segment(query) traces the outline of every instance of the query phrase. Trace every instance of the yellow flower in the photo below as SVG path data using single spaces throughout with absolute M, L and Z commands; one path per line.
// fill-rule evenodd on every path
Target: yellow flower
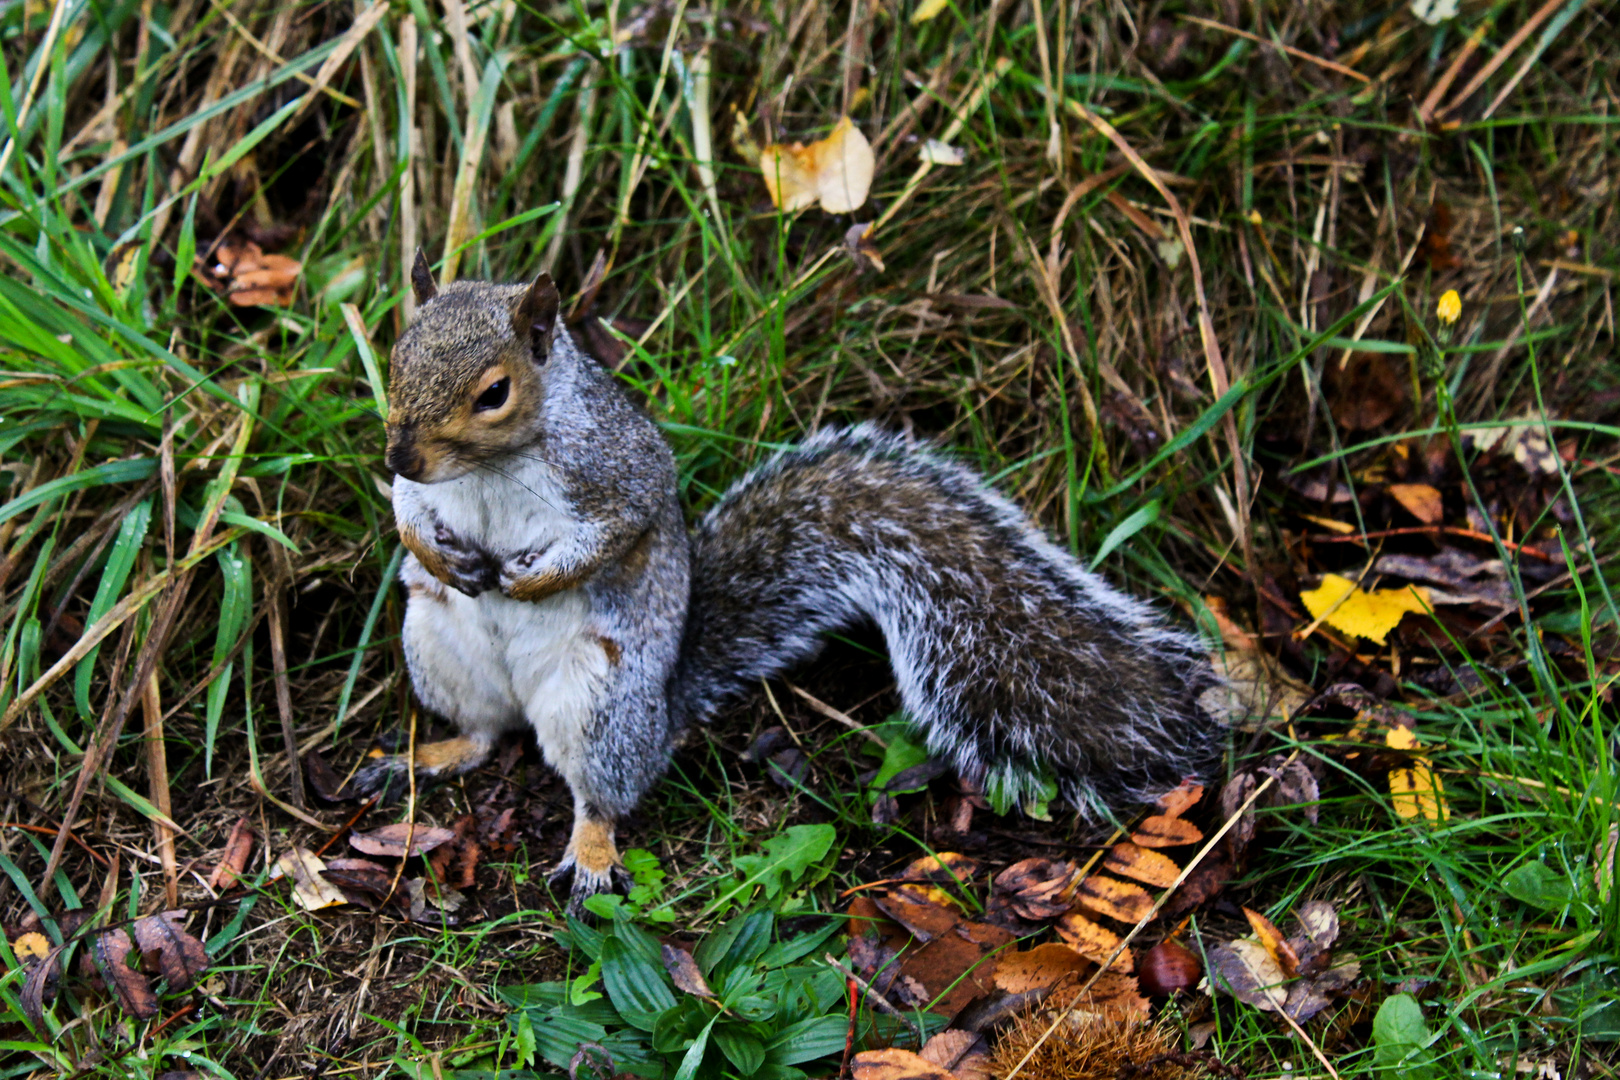
M 1460 316 L 1461 310 L 1461 301 L 1457 290 L 1447 290 L 1439 299 L 1436 310 L 1437 316 L 1441 322 L 1447 325 L 1454 324 Z

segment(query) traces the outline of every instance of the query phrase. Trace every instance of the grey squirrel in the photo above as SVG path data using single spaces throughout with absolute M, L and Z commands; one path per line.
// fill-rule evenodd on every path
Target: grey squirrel
M 609 373 L 581 352 L 559 321 L 559 294 L 546 274 L 527 286 L 461 281 L 438 289 L 420 252 L 411 273 L 419 311 L 392 351 L 386 454 L 398 533 L 406 548 L 404 652 L 420 702 L 458 727 L 459 737 L 416 747 L 413 763 L 423 780 L 462 774 L 488 760 L 499 734 L 528 727 L 575 797 L 573 836 L 553 878 L 572 872 L 571 908 L 610 886 L 619 867 L 613 827 L 662 776 L 681 731 L 755 685 L 817 654 L 826 633 L 866 621 L 879 627 L 891 656 L 901 702 L 931 751 L 967 778 L 1018 802 L 1054 778 L 1063 797 L 1084 814 L 1131 805 L 1212 770 L 1222 745 L 1221 724 L 1199 701 L 1218 682 L 1196 637 L 1167 628 L 1149 607 L 1123 595 L 1042 536 L 1020 511 L 970 470 L 872 425 L 826 429 L 750 471 L 688 532 L 678 501 L 674 458 L 662 434 Z M 374 758 L 356 778 L 362 790 L 378 790 L 408 767 L 404 754 Z

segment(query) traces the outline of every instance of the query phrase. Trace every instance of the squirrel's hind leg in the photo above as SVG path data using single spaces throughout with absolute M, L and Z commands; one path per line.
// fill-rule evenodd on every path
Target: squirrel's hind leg
M 594 895 L 618 888 L 627 889 L 630 883 L 616 848 L 614 822 L 582 800 L 577 800 L 571 837 L 563 858 L 548 877 L 549 883 L 558 884 L 571 875 L 572 879 L 567 913 L 576 917 L 585 915 L 584 901 Z
M 413 759 L 418 786 L 468 773 L 487 762 L 501 733 L 523 727 L 523 711 L 513 697 L 498 643 L 478 615 L 474 599 L 450 590 L 426 572 L 414 554 L 405 559 L 400 576 L 409 593 L 403 632 L 404 651 L 416 695 L 427 709 L 457 726 L 458 737 L 416 745 Z M 409 789 L 410 755 L 376 753 L 356 774 L 353 787 L 362 794 L 381 793 L 387 802 L 400 798 Z

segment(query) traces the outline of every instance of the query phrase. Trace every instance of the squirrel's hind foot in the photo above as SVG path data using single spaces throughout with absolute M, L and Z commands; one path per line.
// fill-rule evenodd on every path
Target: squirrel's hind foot
M 414 761 L 418 793 L 432 784 L 476 769 L 488 760 L 493 748 L 493 740 L 463 736 L 450 739 L 420 744 L 415 748 Z M 377 795 L 381 806 L 391 805 L 405 796 L 410 789 L 410 773 L 413 757 L 408 753 L 385 753 L 374 749 L 369 759 L 355 774 L 350 788 L 363 797 Z
M 579 918 L 588 918 L 584 902 L 592 896 L 611 891 L 627 891 L 632 881 L 619 859 L 612 824 L 599 818 L 582 815 L 576 818 L 571 839 L 561 862 L 548 876 L 548 883 L 555 886 L 571 876 L 572 880 L 566 914 Z

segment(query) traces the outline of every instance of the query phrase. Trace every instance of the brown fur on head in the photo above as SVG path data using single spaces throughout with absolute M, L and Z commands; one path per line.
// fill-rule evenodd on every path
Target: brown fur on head
M 420 252 L 410 275 L 419 306 L 415 319 L 395 345 L 391 358 L 386 462 L 393 472 L 412 481 L 432 483 L 455 479 L 488 460 L 530 444 L 537 437 L 544 372 L 557 328 L 559 296 L 548 274 L 542 274 L 529 286 L 460 281 L 438 289 Z

